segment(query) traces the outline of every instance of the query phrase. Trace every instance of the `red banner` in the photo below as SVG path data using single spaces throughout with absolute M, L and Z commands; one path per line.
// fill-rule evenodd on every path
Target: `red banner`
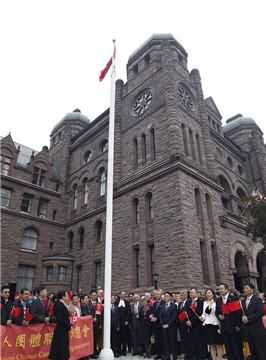
M 13 324 L 8 326 L 0 326 L 1 346 L 1 353 L 0 360 L 17 360 L 48 359 L 48 357 L 52 340 L 55 324 L 39 324 L 27 326 L 18 326 Z M 93 353 L 93 324 L 91 316 L 79 317 L 69 332 L 70 346 L 70 360 L 76 360 L 89 355 Z

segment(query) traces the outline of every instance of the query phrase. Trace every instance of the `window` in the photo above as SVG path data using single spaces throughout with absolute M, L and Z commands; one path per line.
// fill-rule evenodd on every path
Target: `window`
M 155 274 L 155 258 L 154 249 L 154 245 L 152 244 L 151 246 L 150 244 L 148 248 L 149 252 L 149 260 L 150 266 L 149 277 L 151 285 L 154 286 L 154 283 L 153 274 Z
M 56 192 L 58 192 L 60 187 L 60 184 L 58 182 L 55 187 Z
M 48 205 L 48 201 L 44 199 L 41 198 L 39 201 L 37 215 L 41 218 L 46 218 L 47 214 Z
M 78 265 L 80 266 L 77 266 L 77 292 L 78 294 L 81 288 L 82 274 L 82 265 Z
M 233 166 L 233 162 L 231 158 L 229 157 L 227 157 L 227 161 L 230 168 L 234 167 Z
M 102 141 L 100 148 L 101 152 L 104 152 L 108 150 L 108 140 L 106 139 Z
M 137 169 L 138 165 L 138 142 L 136 138 L 133 141 L 133 165 L 134 169 Z
M 238 171 L 241 176 L 243 175 L 243 169 L 239 164 L 238 166 Z
M 146 64 L 150 64 L 150 54 L 146 54 L 144 58 L 144 60 Z
M 83 205 L 86 205 L 88 203 L 89 187 L 89 183 L 87 178 L 86 177 L 83 181 Z
M 139 201 L 136 197 L 134 200 L 133 198 L 133 224 L 137 225 L 138 223 L 139 225 L 139 219 L 140 221 L 139 214 Z
M 155 132 L 153 128 L 150 131 L 150 139 L 151 155 L 151 159 L 152 161 L 155 160 L 156 156 L 155 149 Z
M 200 242 L 200 252 L 202 268 L 203 282 L 205 284 L 209 284 L 209 279 L 208 262 L 206 248 L 204 242 Z
M 186 129 L 184 124 L 181 125 L 182 130 L 182 134 L 184 147 L 185 155 L 188 155 L 188 147 L 187 138 Z
M 10 168 L 11 162 L 11 158 L 8 157 L 4 155 L 0 155 L 1 166 L 1 170 L 3 175 L 8 175 Z
M 24 249 L 36 251 L 37 247 L 38 237 L 38 232 L 33 228 L 28 228 L 24 230 L 21 242 L 21 248 Z
M 96 241 L 98 242 L 103 241 L 103 225 L 102 220 L 101 222 L 100 220 L 96 222 Z
M 87 163 L 90 161 L 92 153 L 89 149 L 84 155 L 84 162 Z
M 215 282 L 217 285 L 220 284 L 220 273 L 219 262 L 219 258 L 218 256 L 216 244 L 212 244 L 211 247 L 212 258 L 213 262 L 214 272 Z
M 76 210 L 77 208 L 77 203 L 78 193 L 78 189 L 77 184 L 74 184 L 73 187 L 73 210 Z
M 84 244 L 84 228 L 81 227 L 79 230 L 79 247 L 80 249 L 83 248 Z
M 56 220 L 56 216 L 57 212 L 55 209 L 53 212 L 53 220 Z
M 135 287 L 140 287 L 140 269 L 139 248 L 134 248 L 134 262 L 135 270 L 134 268 L 135 274 Z
M 154 210 L 153 197 L 152 193 L 148 192 L 150 193 L 147 193 L 146 198 L 147 214 L 147 219 L 149 222 L 153 222 L 154 218 Z
M 142 163 L 145 164 L 146 162 L 146 138 L 145 134 L 142 134 Z
M 47 266 L 46 271 L 46 281 L 52 281 L 53 277 L 53 266 Z
M 31 290 L 32 290 L 33 281 L 34 273 L 34 267 L 25 265 L 19 265 L 17 269 L 17 277 L 16 281 L 17 285 L 17 289 L 27 288 Z
M 196 188 L 194 191 L 195 201 L 196 209 L 196 213 L 199 221 L 200 227 L 200 231 L 202 235 L 204 231 L 204 228 L 203 217 L 202 212 L 201 195 L 198 189 Z
M 99 173 L 100 183 L 100 196 L 104 196 L 106 193 L 106 172 L 104 168 L 102 168 Z
M 32 183 L 37 185 L 43 187 L 44 185 L 46 174 L 47 172 L 44 170 L 37 167 L 34 167 L 33 170 L 33 176 Z
M 138 73 L 138 64 L 137 64 L 133 66 L 133 73 L 136 74 Z
M 31 203 L 33 196 L 30 194 L 24 193 L 23 196 L 21 206 L 21 211 L 23 212 L 30 213 L 31 207 Z
M 58 271 L 58 280 L 61 281 L 67 281 L 67 272 L 68 268 L 65 266 L 59 266 Z
M 72 250 L 73 248 L 73 241 L 74 235 L 72 231 L 71 230 L 68 234 L 68 246 L 69 250 Z
M 196 134 L 196 142 L 198 154 L 198 158 L 201 165 L 202 163 L 202 157 L 200 143 L 199 136 L 200 135 Z
M 210 234 L 213 239 L 215 236 L 214 222 L 212 210 L 211 198 L 210 197 L 208 194 L 205 194 L 205 198 L 207 210 L 208 220 L 210 228 Z
M 224 189 L 223 194 L 222 192 L 221 198 L 222 204 L 224 208 L 231 211 L 232 209 L 231 205 L 231 201 L 230 197 L 231 191 L 230 186 L 228 182 L 224 176 L 220 175 L 219 174 L 218 179 L 220 184 Z
M 1 206 L 4 207 L 9 207 L 10 199 L 11 195 L 11 191 L 5 188 L 1 188 Z
M 191 129 L 189 129 L 189 137 L 191 150 L 191 154 L 194 161 L 196 158 L 195 150 L 194 145 L 194 140 L 193 133 Z
M 101 262 L 99 261 L 97 262 L 95 262 L 95 288 L 98 289 L 101 285 Z

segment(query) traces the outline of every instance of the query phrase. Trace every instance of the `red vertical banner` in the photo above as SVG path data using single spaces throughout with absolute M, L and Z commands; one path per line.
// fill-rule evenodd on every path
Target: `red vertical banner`
M 27 326 L 18 326 L 13 324 L 9 326 L 0 325 L 1 351 L 1 360 L 20 359 L 26 358 L 25 356 L 30 355 L 32 359 L 48 359 L 51 344 L 55 325 L 38 324 Z M 88 356 L 93 353 L 93 324 L 91 315 L 85 317 L 77 318 L 77 320 L 69 332 L 70 346 L 70 360 L 76 360 Z

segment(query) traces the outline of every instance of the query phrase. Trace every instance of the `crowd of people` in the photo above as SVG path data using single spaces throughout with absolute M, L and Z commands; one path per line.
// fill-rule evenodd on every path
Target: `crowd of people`
M 173 293 L 159 289 L 143 295 L 121 291 L 118 295 L 111 298 L 111 345 L 115 358 L 130 353 L 148 358 L 167 360 L 181 358 L 188 360 L 204 360 L 210 358 L 214 360 L 243 360 L 247 358 L 254 360 L 266 360 L 266 303 L 264 294 L 256 295 L 253 284 L 245 284 L 243 294 L 231 291 L 226 284 L 221 284 L 218 290 L 207 289 L 204 293 L 199 292 L 196 288 L 186 289 Z M 69 338 L 68 333 L 75 318 L 91 315 L 93 319 L 94 351 L 89 358 L 97 358 L 102 347 L 104 295 L 103 290 L 91 290 L 89 294 L 74 294 L 70 291 L 59 291 L 57 295 L 50 293 L 43 287 L 34 290 L 32 294 L 27 288 L 21 289 L 20 293 L 12 302 L 10 298 L 10 290 L 8 286 L 1 286 L 1 325 L 7 325 L 14 324 L 24 326 L 39 323 L 56 323 L 50 351 L 49 359 L 62 360 L 69 358 Z

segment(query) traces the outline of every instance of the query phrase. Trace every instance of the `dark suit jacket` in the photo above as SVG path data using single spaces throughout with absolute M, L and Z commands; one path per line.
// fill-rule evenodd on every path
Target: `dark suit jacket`
M 130 318 L 130 325 L 132 329 L 135 329 L 142 324 L 144 317 L 143 304 L 139 302 L 138 307 L 138 317 L 136 313 L 135 315 L 134 307 L 134 303 L 130 304 L 131 317 Z
M 243 300 L 242 303 L 243 310 L 249 321 L 247 324 L 243 324 L 244 328 L 247 332 L 248 335 L 253 336 L 266 336 L 266 330 L 263 325 L 262 321 L 263 313 L 263 304 L 261 300 L 255 295 L 253 295 L 249 303 L 248 308 L 246 308 L 246 299 Z
M 171 303 L 168 309 L 166 311 L 166 303 L 162 305 L 161 305 L 159 317 L 159 319 L 161 326 L 167 324 L 168 324 L 170 328 L 172 326 L 176 323 L 177 313 L 177 307 L 175 303 Z
M 165 305 L 165 301 L 161 300 L 159 301 L 155 301 L 155 302 L 152 307 L 151 310 L 151 315 L 152 313 L 153 317 L 156 317 L 157 319 L 157 321 L 152 323 L 154 327 L 155 326 L 160 326 L 159 315 L 160 315 L 160 311 L 162 306 Z
M 24 317 L 24 310 L 20 299 L 16 299 L 18 300 L 15 300 L 13 305 L 15 310 L 15 308 L 20 308 L 20 312 L 19 316 L 14 316 L 14 309 L 11 318 L 13 324 L 20 325 L 24 324 L 23 323 Z M 29 305 L 30 304 L 26 303 L 26 310 L 29 310 Z
M 113 308 L 111 308 L 111 328 L 112 330 L 116 330 L 116 332 L 119 327 L 120 329 L 120 317 L 119 313 L 118 308 L 115 304 Z
M 121 323 L 124 327 L 124 323 L 127 321 L 129 324 L 130 320 L 130 304 L 127 300 L 123 300 L 125 301 L 125 307 L 118 307 L 118 308 L 120 319 L 120 325 Z M 118 298 L 114 304 L 118 306 L 119 304 L 120 299 Z
M 189 298 L 188 297 L 184 305 L 183 306 L 182 310 L 181 308 L 181 304 L 182 302 L 179 303 L 177 307 L 177 323 L 180 328 L 184 329 L 184 330 L 188 328 L 186 324 L 186 322 L 188 319 L 181 321 L 179 320 L 178 316 L 181 312 L 186 311 L 187 313 L 187 308 L 191 306 L 191 299 Z M 189 314 L 188 315 L 189 317 Z
M 196 308 L 193 312 L 192 307 L 192 300 L 190 299 L 187 300 L 183 309 L 183 311 L 186 311 L 188 315 L 190 322 L 191 320 L 192 326 L 193 328 L 202 326 L 202 321 L 197 317 L 202 315 L 203 311 L 203 301 L 198 298 L 195 303 L 196 303 Z
M 31 321 L 30 320 L 30 324 L 43 323 L 44 323 L 45 318 L 49 316 L 48 310 L 42 303 L 39 297 L 32 302 L 32 303 L 30 307 L 30 313 L 31 313 L 33 317 Z
M 224 315 L 224 320 L 220 321 L 221 323 L 221 329 L 222 333 L 232 334 L 236 332 L 235 328 L 241 326 L 241 320 L 242 312 L 240 311 L 235 311 L 231 313 L 227 314 L 223 314 L 222 307 L 223 301 L 222 297 L 219 297 L 216 301 L 216 316 L 219 320 L 219 315 Z M 238 300 L 237 296 L 232 293 L 230 293 L 227 300 L 227 304 L 231 302 L 236 301 Z
M 12 304 L 11 300 L 7 300 L 9 301 L 5 302 L 4 298 L 1 297 L 0 310 L 1 321 L 1 325 L 6 325 L 8 319 L 9 321 L 11 313 L 12 308 Z

